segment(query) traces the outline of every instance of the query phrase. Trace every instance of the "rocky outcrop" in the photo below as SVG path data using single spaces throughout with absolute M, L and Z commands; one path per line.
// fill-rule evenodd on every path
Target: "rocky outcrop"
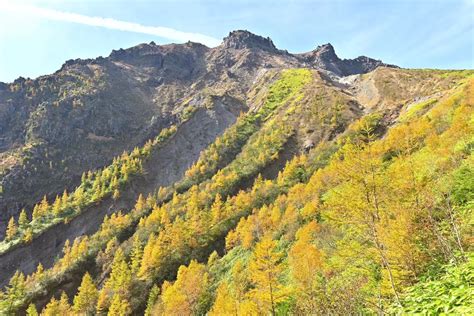
M 327 70 L 338 76 L 346 76 L 366 73 L 372 71 L 378 67 L 398 67 L 393 65 L 383 63 L 382 61 L 373 59 L 365 56 L 361 56 L 354 59 L 340 59 L 336 54 L 333 46 L 329 43 L 317 47 L 314 51 L 298 55 L 301 59 L 303 61 L 315 68 Z
M 256 35 L 248 31 L 244 30 L 237 30 L 229 33 L 229 34 L 223 41 L 222 46 L 226 49 L 259 49 L 267 51 L 273 53 L 278 53 L 280 52 L 275 46 L 273 42 L 269 37 L 265 38 L 261 36 Z

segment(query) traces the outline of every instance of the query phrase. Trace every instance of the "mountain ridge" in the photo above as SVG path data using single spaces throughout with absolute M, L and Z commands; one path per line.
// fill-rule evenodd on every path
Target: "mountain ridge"
M 392 67 L 397 67 L 399 66 L 383 63 L 382 61 L 362 55 L 351 59 L 339 59 L 332 44 L 328 43 L 317 46 L 314 50 L 302 53 L 291 53 L 286 50 L 278 49 L 273 42 L 270 37 L 265 37 L 258 35 L 246 30 L 236 30 L 230 32 L 223 40 L 220 45 L 210 48 L 203 44 L 196 42 L 189 41 L 185 43 L 179 44 L 174 43 L 157 45 L 154 41 L 147 43 L 142 43 L 126 48 L 115 49 L 106 57 L 100 56 L 93 58 L 79 58 L 66 60 L 57 71 L 49 75 L 47 74 L 32 79 L 28 77 L 20 76 L 11 83 L 20 83 L 29 80 L 34 80 L 55 74 L 75 64 L 84 65 L 90 63 L 95 64 L 99 64 L 107 59 L 118 60 L 122 57 L 135 54 L 140 55 L 153 55 L 161 51 L 171 50 L 177 47 L 191 47 L 196 49 L 209 50 L 214 50 L 219 48 L 234 49 L 240 50 L 245 49 L 259 49 L 273 53 L 284 55 L 291 55 L 306 61 L 318 59 L 319 64 L 315 63 L 313 67 L 327 70 L 321 64 L 321 58 L 324 62 L 331 61 L 329 62 L 362 63 L 367 63 L 371 66 L 363 67 L 360 73 L 370 71 L 379 66 Z M 9 83 L 5 82 L 0 82 L 0 86 L 5 89 Z M 343 73 L 338 72 L 338 75 L 345 76 L 351 74 Z M 322 57 L 317 55 L 324 55 Z

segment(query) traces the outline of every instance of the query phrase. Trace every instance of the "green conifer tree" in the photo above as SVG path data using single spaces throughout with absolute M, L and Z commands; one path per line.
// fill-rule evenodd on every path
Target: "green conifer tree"
M 74 298 L 74 304 L 73 309 L 75 313 L 80 314 L 92 314 L 95 310 L 96 305 L 98 296 L 98 291 L 89 273 L 86 273 L 83 278 L 80 287 L 78 288 L 78 292 Z

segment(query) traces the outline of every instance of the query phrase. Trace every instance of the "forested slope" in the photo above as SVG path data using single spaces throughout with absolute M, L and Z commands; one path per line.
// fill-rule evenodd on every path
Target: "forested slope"
M 48 232 L 108 205 L 100 228 L 61 243 L 62 253 L 46 264 L 38 263 L 35 271 L 17 271 L 1 294 L 0 309 L 3 314 L 86 315 L 126 315 L 130 314 L 165 315 L 242 315 L 420 313 L 444 313 L 467 314 L 472 313 L 472 213 L 474 206 L 474 73 L 469 71 L 408 70 L 381 66 L 366 73 L 353 75 L 347 68 L 351 63 L 325 64 L 328 69 L 321 69 L 321 55 L 331 54 L 331 49 L 324 45 L 317 54 L 285 55 L 266 39 L 249 37 L 244 41 L 230 37 L 223 45 L 226 50 L 239 50 L 243 44 L 259 48 L 258 54 L 271 52 L 286 62 L 285 66 L 265 69 L 239 95 L 246 100 L 232 97 L 235 81 L 226 82 L 227 94 L 209 97 L 204 109 L 198 106 L 140 146 L 114 159 L 110 165 L 84 174 L 78 186 L 52 200 L 47 198 L 32 207 L 33 218 L 26 213 L 10 221 L 1 249 L 5 255 L 32 244 Z M 162 151 L 175 149 L 184 126 L 192 133 L 204 112 L 228 117 L 194 160 L 176 173 L 182 178 L 163 182 Z M 132 193 L 138 196 L 133 207 L 119 201 Z M 294 67 L 301 61 L 316 63 L 314 67 Z M 244 57 L 238 71 L 252 66 Z M 128 59 L 129 55 L 119 51 L 114 58 Z M 210 51 L 213 58 L 224 51 Z

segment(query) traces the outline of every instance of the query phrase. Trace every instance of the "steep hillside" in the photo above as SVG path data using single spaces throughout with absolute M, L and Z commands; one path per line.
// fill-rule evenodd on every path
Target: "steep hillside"
M 1 312 L 8 315 L 42 310 L 45 315 L 117 315 L 138 314 L 157 315 L 356 314 L 447 311 L 469 313 L 468 292 L 451 293 L 452 283 L 472 287 L 472 277 L 459 280 L 444 276 L 438 285 L 429 280 L 439 275 L 461 275 L 470 265 L 472 253 L 469 227 L 473 209 L 474 71 L 403 70 L 363 56 L 349 61 L 339 59 L 330 43 L 304 54 L 293 54 L 277 49 L 271 40 L 243 31 L 234 31 L 215 49 L 193 43 L 159 46 L 152 43 L 114 52 L 105 59 L 69 61 L 54 75 L 23 82 L 18 91 L 6 84 L 0 98 L 16 99 L 17 112 L 0 102 L 0 119 L 9 124 L 2 141 L 4 174 L 2 204 L 27 208 L 24 212 L 14 207 L 5 238 L 0 244 Z M 25 90 L 50 79 L 59 80 L 56 92 L 24 99 Z M 446 294 L 434 305 L 416 306 L 417 297 L 428 303 L 439 285 Z M 28 197 L 27 187 L 14 187 L 21 175 L 29 175 L 36 194 Z M 79 77 L 90 84 L 77 89 Z M 27 147 L 32 158 L 25 161 Z M 81 78 L 89 70 L 94 71 L 85 79 Z
M 212 106 L 212 97 L 227 95 L 241 102 L 240 108 L 245 107 L 246 94 L 255 81 L 270 68 L 311 67 L 333 70 L 333 64 L 348 64 L 347 60 L 341 61 L 334 55 L 316 54 L 321 48 L 315 50 L 316 57 L 293 55 L 277 49 L 270 40 L 245 31 L 235 31 L 230 33 L 220 46 L 211 49 L 197 43 L 175 44 L 160 46 L 153 43 L 113 51 L 109 57 L 86 60 L 68 60 L 57 73 L 33 80 L 20 78 L 9 84 L 0 84 L 0 232 L 4 232 L 8 219 L 12 216 L 17 216 L 23 207 L 28 210 L 45 195 L 51 200 L 65 188 L 71 189 L 78 185 L 82 173 L 94 169 L 101 168 L 122 152 L 144 144 L 147 140 L 159 134 L 162 129 L 176 123 L 196 108 Z M 364 73 L 384 64 L 367 58 L 350 61 L 355 67 L 337 73 Z

